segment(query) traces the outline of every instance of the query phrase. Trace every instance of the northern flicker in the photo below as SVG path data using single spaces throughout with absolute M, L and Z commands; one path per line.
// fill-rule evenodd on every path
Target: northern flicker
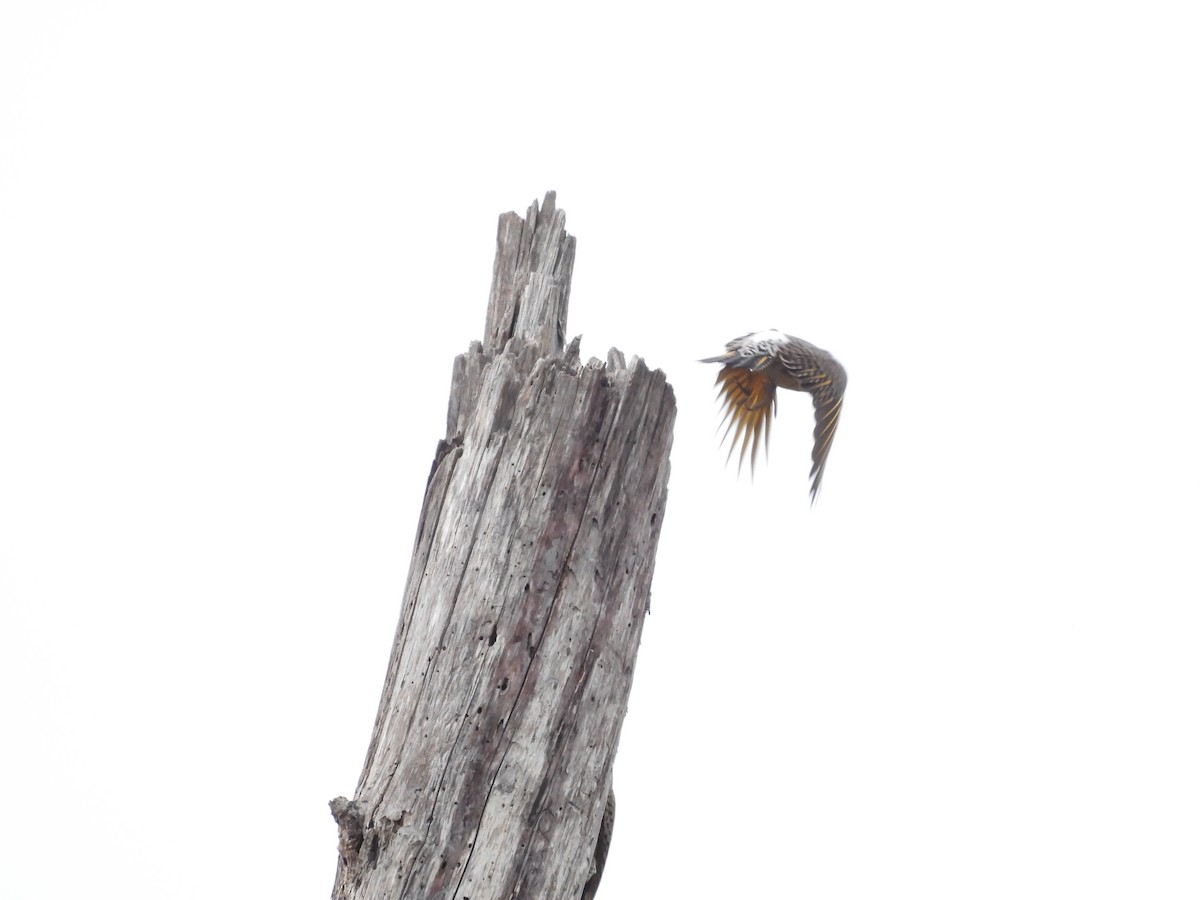
M 745 334 L 727 343 L 725 353 L 700 362 L 724 364 L 716 379 L 725 412 L 723 422 L 728 422 L 724 437 L 733 432 L 729 457 L 740 440 L 739 469 L 749 449 L 752 472 L 761 437 L 765 452 L 776 403 L 777 388 L 803 391 L 812 394 L 816 421 L 812 458 L 810 499 L 814 501 L 820 488 L 829 451 L 837 427 L 847 380 L 846 372 L 830 353 L 803 340 L 774 330 Z

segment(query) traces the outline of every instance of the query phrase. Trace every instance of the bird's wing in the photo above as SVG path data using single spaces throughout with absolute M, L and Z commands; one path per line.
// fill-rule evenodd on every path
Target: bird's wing
M 780 363 L 790 377 L 796 381 L 800 388 L 813 396 L 816 421 L 813 438 L 810 498 L 815 499 L 820 487 L 831 444 L 837 428 L 847 381 L 845 370 L 830 354 L 802 341 L 795 340 L 787 344 L 780 354 Z
M 728 459 L 740 441 L 739 470 L 749 449 L 752 473 L 761 439 L 765 450 L 769 437 L 770 425 L 776 403 L 776 386 L 769 374 L 734 364 L 726 364 L 718 373 L 716 381 L 725 412 L 722 422 L 727 423 L 723 440 L 733 432 Z
M 810 495 L 814 501 L 820 487 L 830 447 L 837 427 L 842 406 L 843 391 L 823 390 L 813 393 L 816 419 L 812 457 L 813 465 L 809 475 L 812 480 Z

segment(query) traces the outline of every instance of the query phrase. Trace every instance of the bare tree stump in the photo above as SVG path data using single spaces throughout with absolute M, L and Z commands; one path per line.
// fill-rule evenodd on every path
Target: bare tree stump
M 339 826 L 339 865 L 333 895 L 337 900 L 550 898 L 578 900 L 589 877 L 644 620 L 667 490 L 675 398 L 663 374 L 611 350 L 606 365 L 594 360 L 580 366 L 577 339 L 564 352 L 563 343 L 575 244 L 550 192 L 541 210 L 534 203 L 524 221 L 513 212 L 502 216 L 484 340 L 455 360 L 446 436 L 439 444 L 422 510 L 402 611 L 367 757 L 353 802 L 339 797 L 330 804 Z

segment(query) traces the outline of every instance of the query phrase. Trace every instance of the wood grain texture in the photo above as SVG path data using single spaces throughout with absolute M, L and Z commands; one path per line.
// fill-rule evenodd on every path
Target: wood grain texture
M 446 436 L 439 444 L 424 502 L 400 619 L 370 746 L 353 802 L 340 797 L 331 804 L 339 826 L 339 865 L 333 897 L 482 900 L 497 898 L 579 898 L 591 868 L 646 611 L 666 496 L 675 405 L 666 377 L 635 358 L 628 366 L 618 351 L 580 366 L 577 341 L 563 352 L 562 337 L 574 244 L 549 194 L 545 208 L 501 229 L 486 339 L 455 360 Z M 527 320 L 521 309 L 539 309 L 553 322 Z M 523 252 L 532 264 L 522 286 Z
M 500 218 L 483 347 L 499 351 L 513 335 L 520 336 L 533 345 L 539 356 L 557 355 L 563 348 L 576 241 L 565 229 L 565 212 L 556 208 L 555 192 L 548 192 L 540 209 L 535 201 L 523 220 L 514 212 L 505 213 Z

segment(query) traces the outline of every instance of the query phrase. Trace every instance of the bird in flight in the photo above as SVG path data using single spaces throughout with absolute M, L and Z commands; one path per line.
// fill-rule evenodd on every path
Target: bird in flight
M 829 451 L 838 424 L 847 378 L 845 370 L 830 353 L 803 340 L 775 330 L 748 333 L 731 341 L 722 355 L 700 360 L 706 363 L 722 363 L 716 382 L 725 413 L 722 422 L 727 422 L 724 438 L 733 433 L 729 458 L 740 441 L 739 470 L 749 449 L 752 473 L 761 438 L 765 452 L 776 403 L 777 388 L 803 391 L 812 394 L 816 421 L 812 458 L 810 499 L 814 501 L 820 488 Z

